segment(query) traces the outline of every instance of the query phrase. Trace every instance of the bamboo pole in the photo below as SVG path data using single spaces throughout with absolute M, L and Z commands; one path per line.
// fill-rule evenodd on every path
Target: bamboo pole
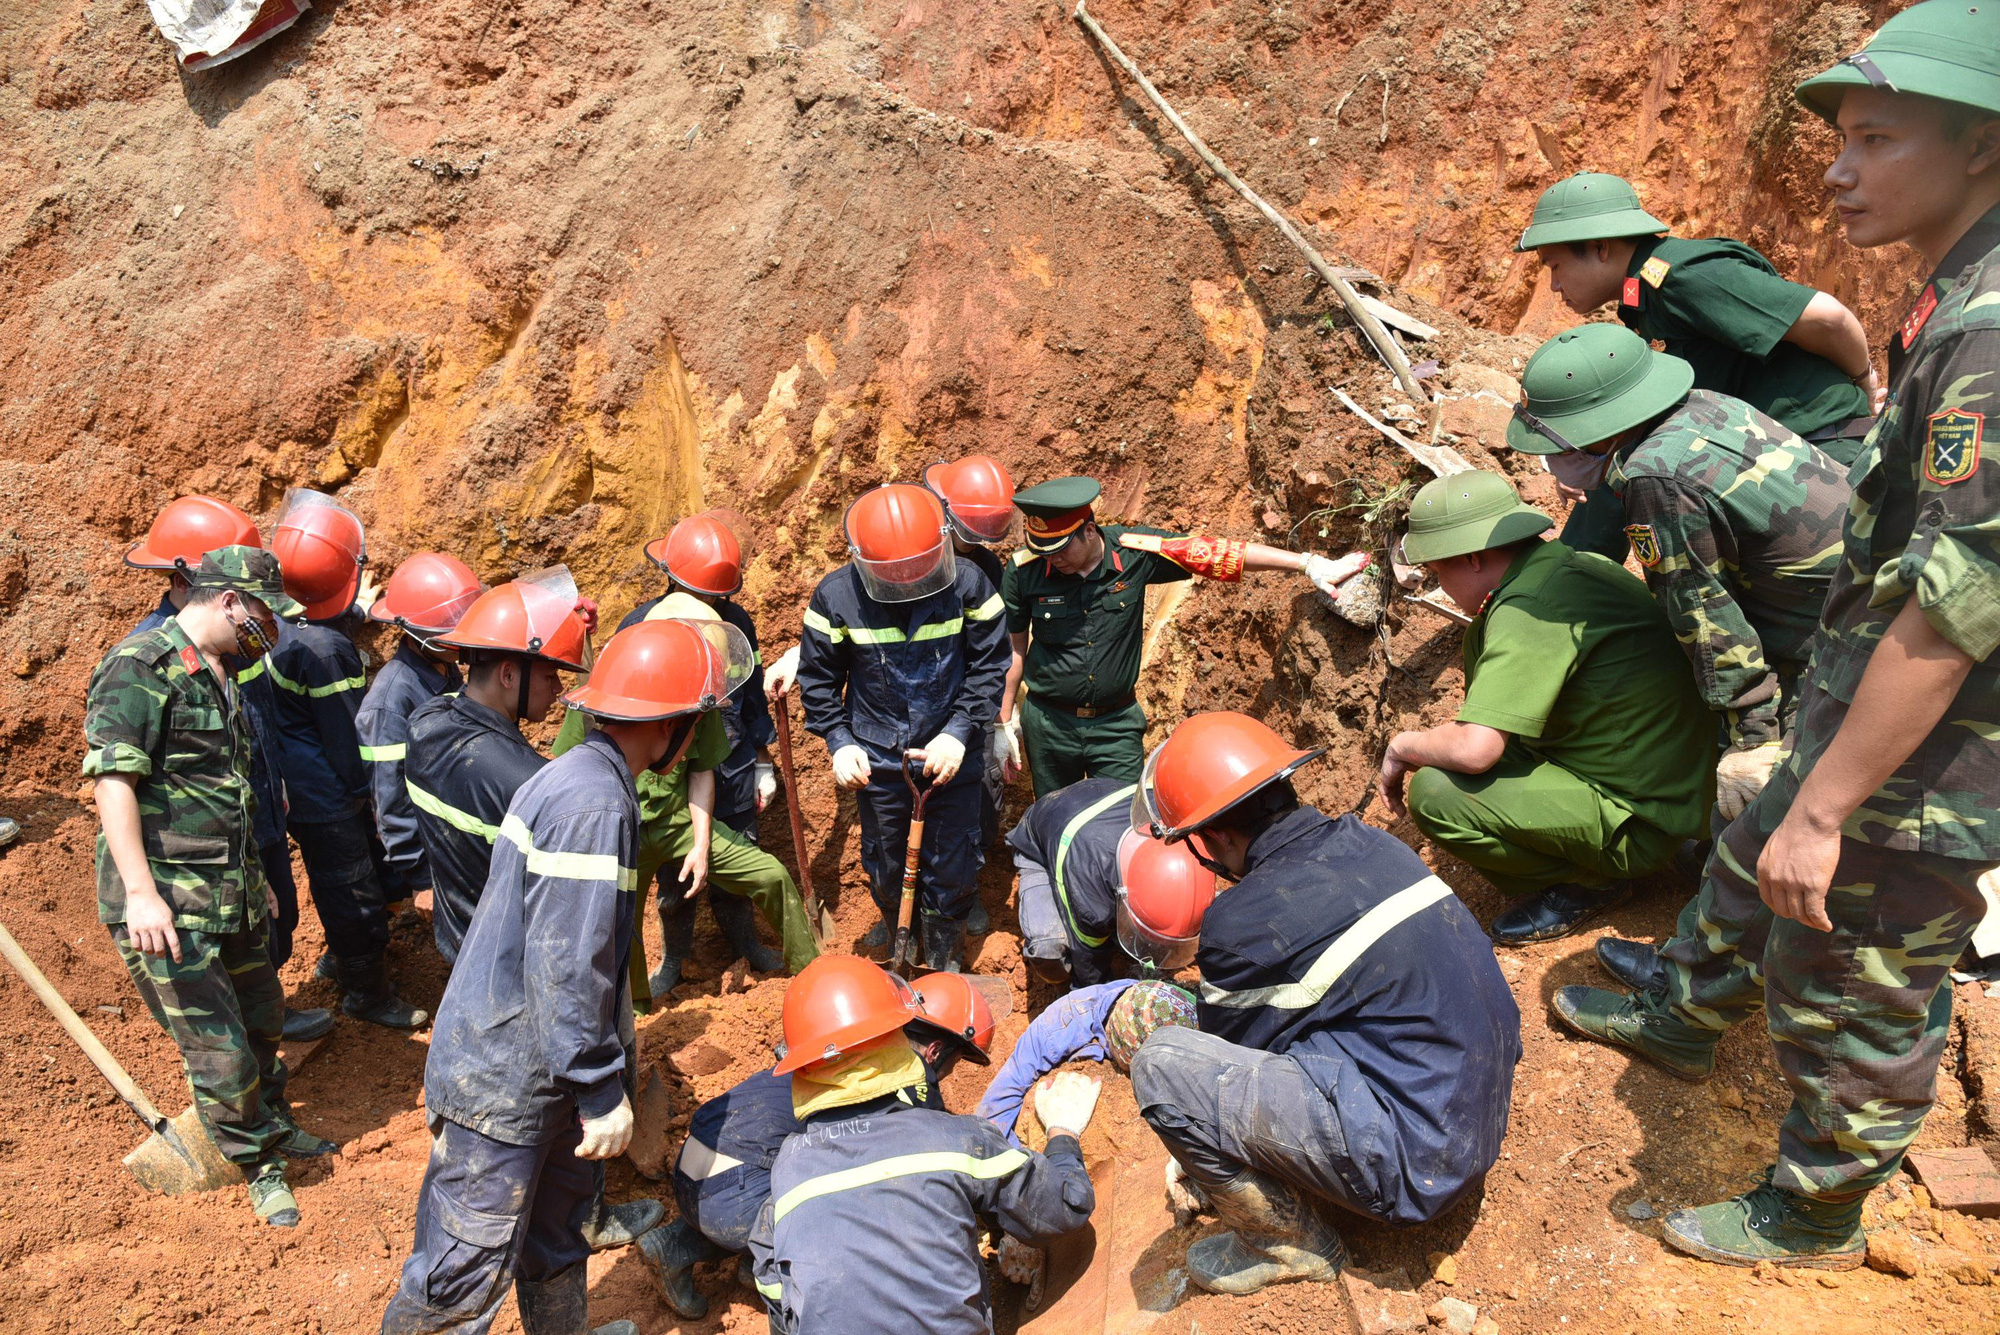
M 1079 0 L 1072 16 L 1104 51 L 1133 80 L 1151 102 L 1211 170 L 1271 222 L 1304 257 L 1315 273 L 1338 295 L 1346 311 L 1393 373 L 1406 394 L 1418 402 L 1429 403 L 1407 360 L 1380 320 L 1363 304 L 1359 292 L 1328 263 L 1287 218 L 1240 179 L 1189 126 L 1134 63 L 1087 12 L 1084 0 Z

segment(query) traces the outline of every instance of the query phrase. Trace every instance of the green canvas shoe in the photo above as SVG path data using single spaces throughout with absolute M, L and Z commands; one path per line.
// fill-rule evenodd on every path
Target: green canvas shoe
M 255 1214 L 267 1224 L 278 1227 L 295 1227 L 301 1218 L 296 1199 L 285 1180 L 283 1163 L 265 1165 L 248 1183 L 248 1191 Z
M 1679 1078 L 1690 1081 L 1706 1080 L 1714 1071 L 1717 1035 L 1666 1016 L 1640 1010 L 1635 996 L 1592 987 L 1572 985 L 1558 989 L 1551 1000 L 1552 1011 L 1568 1027 L 1588 1037 L 1632 1051 Z
M 1663 1225 L 1662 1240 L 1679 1251 L 1711 1262 L 1749 1268 L 1764 1262 L 1786 1267 L 1831 1270 L 1855 1269 L 1865 1262 L 1867 1243 L 1861 1224 L 1862 1201 L 1837 1206 L 1814 1202 L 1771 1185 L 1767 1169 L 1766 1180 L 1745 1194 L 1716 1204 L 1671 1213 Z

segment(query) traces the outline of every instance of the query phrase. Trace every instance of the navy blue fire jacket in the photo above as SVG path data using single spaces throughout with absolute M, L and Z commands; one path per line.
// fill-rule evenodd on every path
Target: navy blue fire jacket
M 1373 1203 L 1375 1216 L 1406 1224 L 1435 1218 L 1496 1160 L 1507 1125 L 1513 1068 L 1521 1053 L 1518 1010 L 1486 936 L 1471 913 L 1407 846 L 1349 814 L 1335 819 L 1302 807 L 1277 821 L 1251 844 L 1243 880 L 1219 894 L 1205 917 L 1197 961 L 1202 977 L 1199 1028 L 1235 1044 L 1293 1058 L 1336 1108 L 1351 1158 L 1341 1172 L 1356 1199 Z
M 821 580 L 805 612 L 797 679 L 808 730 L 825 739 L 830 753 L 858 741 L 892 753 L 923 746 L 945 731 L 965 745 L 969 768 L 976 771 L 986 732 L 997 716 L 1012 655 L 1000 596 L 972 561 L 958 561 L 953 586 L 928 597 L 903 603 L 879 603 L 867 597 L 854 566 L 844 565 Z
M 620 998 L 635 924 L 639 814 L 635 783 L 615 742 L 596 730 L 521 786 L 501 823 L 490 872 L 438 1010 L 425 1074 L 427 1110 L 505 1144 L 530 1145 L 545 1142 L 581 1117 L 605 1116 L 621 1103 L 626 1055 L 619 1027 Z
M 235 675 L 239 696 L 252 733 L 251 762 L 251 785 L 257 801 L 252 823 L 254 836 L 260 848 L 285 840 L 286 834 L 285 793 L 280 770 L 281 759 L 277 738 L 277 705 L 273 687 L 262 660 L 247 662 L 235 654 L 224 655 L 225 666 Z M 178 614 L 169 596 L 164 595 L 159 605 L 136 625 L 132 633 L 154 629 Z
M 522 737 L 516 721 L 462 695 L 440 697 L 419 707 L 409 720 L 408 752 L 403 768 L 405 789 L 426 854 L 433 890 L 433 929 L 437 948 L 448 964 L 454 963 L 491 869 L 494 845 L 503 819 L 518 790 L 549 762 Z
M 755 764 L 761 751 L 776 743 L 776 731 L 764 690 L 764 673 L 755 626 L 747 611 L 728 599 L 720 599 L 711 605 L 723 621 L 740 629 L 753 651 L 753 669 L 749 681 L 735 694 L 736 708 L 724 713 L 725 730 L 733 748 L 715 772 L 716 791 L 713 815 L 717 822 L 734 828 L 756 812 Z M 663 599 L 655 598 L 639 605 L 618 624 L 620 631 L 645 619 Z
M 913 1107 L 888 1097 L 816 1115 L 785 1143 L 772 1170 L 772 1197 L 749 1239 L 756 1284 L 767 1303 L 773 1329 L 791 1335 L 876 1335 L 884 1331 L 922 1331 L 929 1335 L 988 1335 L 993 1326 L 979 1241 L 983 1217 L 993 1217 L 1004 1231 L 1031 1245 L 1044 1245 L 1089 1221 L 1095 1195 L 1075 1139 L 1053 1138 L 1045 1155 L 1017 1149 L 988 1120 Z
M 281 768 L 290 802 L 289 818 L 296 822 L 329 823 L 360 814 L 370 800 L 368 766 L 362 761 L 355 719 L 367 687 L 363 659 L 357 646 L 330 622 L 285 621 L 277 647 L 263 661 L 275 688 Z
M 368 767 L 376 822 L 395 884 L 389 887 L 392 899 L 404 897 L 433 883 L 417 823 L 417 812 L 405 788 L 405 769 L 410 720 L 417 708 L 441 695 L 462 689 L 462 676 L 456 665 L 431 663 L 406 635 L 396 652 L 380 670 L 366 692 L 355 720 L 361 757 Z
M 1122 952 L 1115 942 L 1117 891 L 1120 884 L 1117 853 L 1121 838 L 1130 826 L 1131 799 L 1137 786 L 1106 778 L 1089 778 L 1051 793 L 1031 804 L 1006 839 L 1010 847 L 1048 872 L 1064 927 L 1070 939 L 1072 986 L 1085 987 L 1108 981 Z

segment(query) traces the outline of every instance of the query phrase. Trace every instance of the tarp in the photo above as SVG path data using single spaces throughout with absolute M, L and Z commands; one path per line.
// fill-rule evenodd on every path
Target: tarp
M 158 30 L 174 45 L 186 71 L 197 71 L 232 60 L 291 27 L 310 7 L 310 0 L 148 0 L 148 7 Z

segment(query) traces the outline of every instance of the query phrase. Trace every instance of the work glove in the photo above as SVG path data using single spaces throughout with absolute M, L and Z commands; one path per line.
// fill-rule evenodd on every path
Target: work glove
M 997 733 L 1004 741 L 1005 748 L 1002 754 L 1006 777 L 1010 779 L 1025 766 L 1025 749 L 1021 716 L 1017 713 L 999 723 Z
M 581 1122 L 582 1137 L 574 1152 L 577 1157 L 585 1159 L 609 1159 L 625 1151 L 631 1141 L 633 1128 L 633 1110 L 629 1097 L 622 1097 L 618 1107 L 609 1113 L 595 1118 L 583 1118 Z
M 1045 1130 L 1052 1135 L 1059 1130 L 1080 1137 L 1092 1117 L 1101 1089 L 1101 1080 L 1075 1071 L 1062 1071 L 1045 1078 L 1034 1087 L 1033 1095 L 1036 1114 Z
M 374 577 L 372 573 L 364 569 L 358 582 L 354 605 L 363 614 L 367 613 L 382 592 L 382 586 Z
M 1040 1249 L 1022 1242 L 1011 1235 L 1002 1234 L 996 1252 L 997 1265 L 1002 1278 L 1029 1288 L 1027 1304 L 1030 1311 L 1039 1305 L 1046 1273 L 1046 1254 Z
M 1371 561 L 1370 553 L 1356 552 L 1337 560 L 1316 554 L 1306 555 L 1302 572 L 1320 592 L 1330 598 L 1336 598 L 1340 590 L 1340 585 L 1368 566 Z
M 930 741 L 924 749 L 924 773 L 939 785 L 951 782 L 962 765 L 965 754 L 965 745 L 949 733 L 941 733 Z
M 766 809 L 777 793 L 778 783 L 775 767 L 772 763 L 760 760 L 754 763 L 757 811 L 761 812 Z
M 765 689 L 768 700 L 775 702 L 790 691 L 796 680 L 799 663 L 799 647 L 795 645 L 786 651 L 765 671 Z
M 1185 1227 L 1193 1223 L 1196 1218 L 1208 1205 L 1206 1197 L 1198 1185 L 1188 1178 L 1185 1169 L 1178 1159 L 1168 1156 L 1165 1172 L 1166 1199 L 1178 1226 Z
M 832 758 L 834 781 L 840 788 L 858 789 L 866 786 L 870 779 L 872 771 L 866 752 L 861 746 L 851 744 L 841 747 L 835 751 Z
M 1771 741 L 1754 747 L 1725 754 L 1717 766 L 1717 807 L 1725 820 L 1733 820 L 1743 812 L 1762 790 L 1782 756 L 1782 742 Z

